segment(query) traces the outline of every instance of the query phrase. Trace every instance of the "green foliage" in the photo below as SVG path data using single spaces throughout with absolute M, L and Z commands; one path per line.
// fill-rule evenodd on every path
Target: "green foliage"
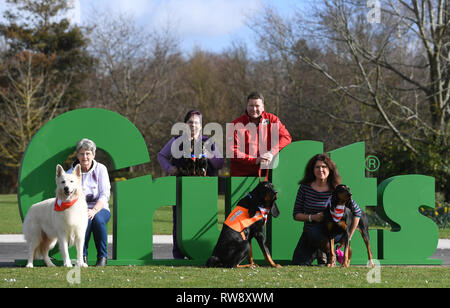
M 395 139 L 391 139 L 388 141 L 380 144 L 379 149 L 376 153 L 381 162 L 381 167 L 378 172 L 378 177 L 380 181 L 395 175 L 410 174 L 417 173 L 434 177 L 436 180 L 436 191 L 443 193 L 444 200 L 450 200 L 450 151 L 448 146 L 442 141 L 436 141 L 430 140 L 429 143 L 418 143 L 414 145 L 419 151 L 418 155 L 413 153 Z
M 449 226 L 450 218 L 450 202 L 446 202 L 443 194 L 439 193 L 436 196 L 436 208 L 432 209 L 424 207 L 420 207 L 419 209 L 422 214 L 430 218 L 437 224 L 440 229 L 444 229 Z
M 10 185 L 14 187 L 16 178 L 17 170 L 26 147 L 37 130 L 49 120 L 61 113 L 77 107 L 85 98 L 82 86 L 90 71 L 94 61 L 87 51 L 88 41 L 85 36 L 85 30 L 77 26 L 72 25 L 64 16 L 68 8 L 68 2 L 63 0 L 41 0 L 37 1 L 23 0 L 9 0 L 10 8 L 3 13 L 4 21 L 0 23 L 0 40 L 5 41 L 5 47 L 0 53 L 0 174 L 10 173 L 13 181 Z
M 16 57 L 24 52 L 31 52 L 37 56 L 34 64 L 37 71 L 44 68 L 46 77 L 50 80 L 50 75 L 56 77 L 51 80 L 54 88 L 63 83 L 68 83 L 63 99 L 64 107 L 74 108 L 82 98 L 81 84 L 93 63 L 93 59 L 87 51 L 88 40 L 80 27 L 71 25 L 67 19 L 60 17 L 69 9 L 67 1 L 61 0 L 42 0 L 38 1 L 20 0 L 10 0 L 6 2 L 15 5 L 14 10 L 7 10 L 4 14 L 6 22 L 0 24 L 0 36 L 4 37 L 8 45 L 5 57 L 10 59 Z

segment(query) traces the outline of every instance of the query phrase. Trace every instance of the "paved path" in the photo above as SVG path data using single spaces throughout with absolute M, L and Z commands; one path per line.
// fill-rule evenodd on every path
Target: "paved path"
M 0 235 L 0 267 L 15 267 L 14 260 L 17 259 L 27 259 L 27 246 L 22 234 L 18 235 Z M 154 259 L 172 259 L 172 235 L 153 235 L 154 253 Z M 450 239 L 440 239 L 436 250 L 431 258 L 442 259 L 443 265 L 450 266 Z M 108 246 L 108 254 L 112 256 L 112 237 L 111 234 L 108 238 L 109 245 Z
M 27 259 L 28 254 L 26 242 L 22 234 L 15 234 L 11 235 L 0 235 L 0 267 L 15 267 L 14 259 Z M 154 251 L 153 253 L 154 259 L 172 259 L 172 235 L 155 235 L 153 238 Z M 112 256 L 112 235 L 108 235 L 108 255 Z

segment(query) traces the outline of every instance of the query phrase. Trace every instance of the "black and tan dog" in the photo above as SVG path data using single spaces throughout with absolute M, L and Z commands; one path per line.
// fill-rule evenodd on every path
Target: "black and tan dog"
M 352 254 L 350 245 L 349 236 L 350 229 L 352 224 L 353 216 L 351 209 L 352 207 L 352 194 L 348 186 L 341 184 L 336 187 L 331 197 L 331 202 L 328 202 L 327 208 L 324 213 L 325 217 L 325 223 L 329 241 L 324 249 L 327 255 L 327 266 L 330 267 L 334 266 L 336 258 L 335 244 L 334 240 L 337 235 L 342 235 L 342 238 L 338 242 L 345 245 L 344 256 L 342 267 L 347 267 L 350 265 L 351 255 Z M 368 219 L 366 214 L 361 209 L 361 216 L 357 228 L 361 234 L 366 246 L 369 260 L 373 268 L 374 264 L 372 258 L 372 254 L 369 241 L 370 239 L 368 229 Z
M 183 157 L 179 159 L 178 168 L 178 174 L 176 175 L 183 176 L 206 176 L 208 167 L 208 160 L 205 154 L 201 154 L 203 155 L 199 158 L 193 157 L 187 158 Z
M 206 267 L 252 267 L 256 266 L 253 260 L 251 242 L 252 238 L 256 238 L 267 262 L 273 267 L 282 267 L 274 263 L 265 242 L 264 228 L 269 212 L 274 217 L 279 217 L 279 211 L 276 204 L 277 192 L 274 187 L 270 182 L 265 181 L 260 183 L 245 197 L 239 201 L 237 206 L 230 214 L 224 223 L 220 236 L 211 256 L 206 263 Z M 240 264 L 247 256 L 249 264 L 241 266 Z

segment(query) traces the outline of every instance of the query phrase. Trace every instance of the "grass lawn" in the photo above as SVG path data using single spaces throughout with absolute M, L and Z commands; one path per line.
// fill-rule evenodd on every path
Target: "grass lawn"
M 51 287 L 80 287 L 84 288 L 101 287 L 112 288 L 117 287 L 124 288 L 129 287 L 176 288 L 234 288 L 238 287 L 249 288 L 259 288 L 264 287 L 271 288 L 330 287 L 334 288 L 359 287 L 371 287 L 380 288 L 405 287 L 409 288 L 424 287 L 450 287 L 450 267 L 380 267 L 380 283 L 368 283 L 367 276 L 370 269 L 363 267 L 339 268 L 287 266 L 282 268 L 259 267 L 254 269 L 214 269 L 198 267 L 148 266 L 111 266 L 104 268 L 84 268 L 79 271 L 79 283 L 70 284 L 67 280 L 70 269 L 61 267 L 51 268 L 0 268 L 0 288 Z M 74 271 L 79 269 L 74 267 L 70 277 L 76 278 Z
M 22 223 L 18 207 L 17 194 L 9 194 L 7 195 L 0 195 L 0 234 L 22 234 Z

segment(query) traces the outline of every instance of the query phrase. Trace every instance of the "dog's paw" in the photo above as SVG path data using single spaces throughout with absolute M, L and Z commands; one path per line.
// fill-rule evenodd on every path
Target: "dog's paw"
M 76 264 L 77 267 L 87 268 L 88 266 L 88 264 L 83 262 L 79 263 L 81 262 L 77 262 L 77 266 Z
M 26 268 L 33 268 L 34 267 L 32 263 L 27 263 L 26 266 Z
M 53 264 L 53 263 L 50 258 L 46 257 L 47 258 L 44 258 L 45 265 L 48 267 L 54 267 L 57 265 Z
M 73 267 L 72 263 L 70 262 L 68 263 L 64 263 L 64 267 L 70 268 Z

